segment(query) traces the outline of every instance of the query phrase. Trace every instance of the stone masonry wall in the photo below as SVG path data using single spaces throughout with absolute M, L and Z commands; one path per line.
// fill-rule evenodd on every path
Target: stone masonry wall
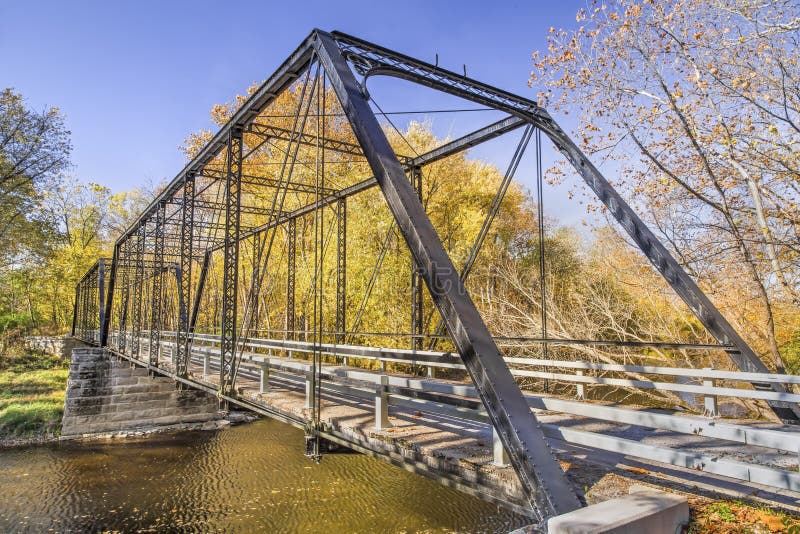
M 66 336 L 29 336 L 25 337 L 25 347 L 28 349 L 39 350 L 54 356 L 65 358 L 71 358 L 72 349 L 86 345 L 73 337 L 64 335 Z
M 97 348 L 78 348 L 73 350 L 68 381 L 62 426 L 62 437 L 67 438 L 98 434 L 121 433 L 133 430 L 147 430 L 167 426 L 201 423 L 219 418 L 217 398 L 205 392 L 196 390 L 177 390 L 174 381 L 166 377 L 151 377 L 145 368 L 131 366 L 130 362 L 118 360 L 105 350 Z

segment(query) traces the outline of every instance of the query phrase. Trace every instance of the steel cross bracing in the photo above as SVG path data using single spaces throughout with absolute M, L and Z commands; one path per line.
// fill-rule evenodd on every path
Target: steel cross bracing
M 235 365 L 236 343 L 237 301 L 239 249 L 239 236 L 242 159 L 242 132 L 238 129 L 232 129 L 229 133 L 227 160 L 227 169 L 225 221 L 222 309 L 221 336 L 220 392 L 224 395 L 230 395 L 233 384 L 233 372 Z
M 138 358 L 140 355 L 143 315 L 142 304 L 143 296 L 144 272 L 145 257 L 144 259 L 144 224 L 140 222 L 135 241 L 135 267 L 133 284 L 134 288 L 134 296 L 133 303 L 134 309 L 132 325 L 133 329 L 131 347 L 131 354 Z
M 195 187 L 195 173 L 188 173 L 184 178 L 180 243 L 180 266 L 178 287 L 179 291 L 178 331 L 177 352 L 175 360 L 176 374 L 182 377 L 187 377 L 190 350 L 189 341 L 189 306 L 191 298 L 191 273 L 193 254 L 193 234 Z
M 221 397 L 234 397 L 240 338 L 259 326 L 262 315 L 284 327 L 285 339 L 304 339 L 313 327 L 315 340 L 332 330 L 330 342 L 339 343 L 358 333 L 347 329 L 348 276 L 347 218 L 360 216 L 348 199 L 378 187 L 393 217 L 391 236 L 397 228 L 412 255 L 410 348 L 419 352 L 424 339 L 437 340 L 437 335 L 426 334 L 424 284 L 504 446 L 529 501 L 532 514 L 541 519 L 573 509 L 579 504 L 464 284 L 534 128 L 543 131 L 572 164 L 603 203 L 741 369 L 765 372 L 765 366 L 621 197 L 544 110 L 530 100 L 347 35 L 315 30 L 264 84 L 254 92 L 116 242 L 109 270 L 103 259 L 77 285 L 72 334 L 141 359 L 142 339 L 149 339 L 148 362 L 154 367 L 166 365 L 158 356 L 162 332 L 175 331 L 177 342 L 172 362 L 176 376 L 188 379 L 192 339 L 201 315 L 216 321 L 201 327 L 220 337 L 220 365 L 217 387 Z M 422 168 L 525 126 L 524 134 L 465 265 L 459 270 L 450 260 L 422 205 Z M 373 76 L 393 76 L 504 112 L 508 116 L 428 152 L 410 157 L 395 153 L 370 106 L 366 83 Z M 322 292 L 310 296 L 301 281 L 298 257 L 304 253 L 311 215 L 315 226 L 330 231 L 316 235 L 313 289 L 324 286 L 326 235 L 331 235 L 331 279 L 335 284 L 331 318 L 325 318 Z M 293 84 L 297 89 L 298 105 L 285 122 L 274 118 L 273 107 Z M 365 169 L 358 181 L 339 182 L 327 160 Z M 250 291 L 239 307 L 239 268 L 252 272 Z M 328 81 L 341 112 L 331 113 L 324 102 Z M 793 419 L 797 406 L 771 401 L 774 410 Z M 283 310 L 271 319 L 268 303 L 282 301 Z M 328 116 L 339 116 L 340 133 L 325 125 Z M 241 242 L 252 245 L 253 255 L 239 253 Z M 281 256 L 271 251 L 278 232 Z M 315 98 L 317 120 L 307 120 Z M 308 299 L 315 298 L 312 319 Z
M 127 327 L 128 323 L 128 314 L 130 298 L 130 279 L 131 269 L 127 266 L 130 262 L 131 250 L 131 242 L 126 242 L 115 246 L 115 255 L 118 261 L 114 261 L 114 277 L 119 277 L 120 281 L 120 295 L 121 301 L 118 310 L 118 320 L 119 336 L 117 344 L 123 352 L 126 350 L 128 337 Z M 107 339 L 102 339 L 100 343 L 107 344 Z M 121 265 L 125 265 L 125 268 L 120 268 Z M 113 295 L 110 301 L 113 302 Z
M 346 215 L 347 217 L 347 199 L 343 198 L 336 203 L 337 252 L 336 261 L 336 271 L 337 275 L 336 284 L 336 308 L 335 317 L 336 341 L 340 343 L 344 342 L 347 300 L 346 283 L 347 234 Z
M 421 271 L 418 269 L 416 261 L 412 258 L 411 273 L 411 348 L 414 350 L 421 350 L 423 342 L 423 292 Z M 420 202 L 423 202 L 422 185 L 422 170 L 420 166 L 416 165 L 410 169 L 411 183 L 419 198 Z
M 288 219 L 286 228 L 287 236 L 287 270 L 286 293 L 285 328 L 289 335 L 289 339 L 294 339 L 293 333 L 296 327 L 296 306 L 295 302 L 296 280 L 296 243 L 297 239 L 296 230 L 296 218 Z
M 151 367 L 159 367 L 160 343 L 161 339 L 160 332 L 162 325 L 163 270 L 164 248 L 164 221 L 165 217 L 166 203 L 162 202 L 159 207 L 157 215 L 153 238 L 155 243 L 154 250 L 155 271 L 152 280 L 152 285 L 151 296 L 152 302 L 150 312 L 151 317 L 150 336 L 148 348 L 150 363 Z

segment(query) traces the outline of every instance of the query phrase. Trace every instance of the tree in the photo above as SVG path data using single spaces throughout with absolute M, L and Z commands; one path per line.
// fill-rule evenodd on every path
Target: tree
M 622 173 L 618 185 L 638 201 L 683 263 L 739 325 L 741 333 L 762 352 L 769 353 L 778 371 L 785 369 L 779 346 L 797 331 L 800 312 L 800 210 L 800 59 L 796 53 L 800 32 L 800 5 L 789 1 L 763 2 L 726 0 L 654 2 L 647 0 L 625 0 L 606 4 L 594 3 L 575 17 L 581 25 L 577 30 L 550 30 L 547 53 L 535 53 L 530 85 L 538 89 L 540 103 L 566 113 L 577 110 L 581 118 L 577 135 L 586 151 L 614 161 Z M 793 317 L 785 328 L 775 324 L 777 316 Z
M 68 167 L 71 147 L 63 117 L 57 108 L 49 108 L 40 113 L 25 107 L 22 95 L 8 88 L 0 92 L 0 244 L 6 259 L 19 251 L 22 245 L 29 242 L 29 233 L 42 231 L 41 221 L 37 219 L 37 203 L 45 183 L 56 181 L 59 174 Z
M 347 199 L 347 296 L 346 329 L 353 329 L 360 314 L 360 332 L 408 332 L 410 321 L 411 256 L 378 187 Z M 457 266 L 464 263 L 503 177 L 498 168 L 461 153 L 423 167 L 423 202 L 446 249 Z M 261 289 L 258 316 L 262 321 L 251 321 L 254 328 L 284 328 L 286 285 L 286 230 L 281 227 L 267 261 L 258 252 L 262 244 L 249 239 L 241 243 L 240 295 L 249 295 L 254 284 L 250 273 L 264 265 L 269 265 Z M 535 225 L 534 212 L 523 191 L 513 183 L 481 251 L 480 262 L 488 262 L 525 238 Z M 314 214 L 297 219 L 297 269 L 295 290 L 298 323 L 301 317 L 311 317 L 313 308 L 314 248 Z M 246 132 L 244 140 L 248 152 L 257 146 L 242 165 L 246 175 L 277 179 L 290 146 L 285 140 L 260 138 Z M 335 212 L 331 209 L 321 210 L 325 237 L 323 302 L 325 329 L 333 332 L 335 313 L 336 253 Z M 341 189 L 373 176 L 365 157 L 329 151 L 325 155 L 326 187 Z M 430 124 L 411 122 L 403 133 L 386 126 L 386 135 L 398 154 L 422 154 L 446 142 L 432 134 Z M 302 81 L 280 95 L 255 121 L 292 131 L 294 114 L 299 110 Z M 330 88 L 324 97 L 326 107 L 325 136 L 353 144 L 357 142 L 334 93 Z M 210 271 L 197 328 L 212 328 L 219 323 L 218 296 L 221 262 L 217 261 Z M 315 146 L 299 146 L 291 177 L 293 184 L 315 184 Z M 269 207 L 276 194 L 275 189 L 250 187 L 243 191 L 243 204 Z M 213 107 L 212 120 L 223 125 L 245 99 L 238 96 L 232 103 Z M 313 201 L 313 194 L 289 193 L 279 209 L 289 211 Z M 211 136 L 210 132 L 201 132 L 187 139 L 185 151 L 191 158 Z M 395 336 L 369 337 L 369 343 L 408 346 L 409 340 Z M 437 318 L 432 302 L 426 296 L 424 315 L 432 327 Z M 318 127 L 316 117 L 310 116 L 305 124 L 305 133 L 314 136 Z M 264 221 L 264 217 L 242 213 L 242 225 Z M 374 284 L 369 285 L 385 243 L 387 248 Z M 241 310 L 255 309 L 246 296 Z M 481 273 L 473 272 L 470 279 L 479 286 Z M 212 165 L 223 165 L 219 157 Z
M 60 185 L 47 192 L 43 197 L 41 208 L 45 217 L 56 230 L 52 238 L 51 247 L 42 264 L 31 266 L 31 275 L 36 282 L 32 297 L 37 313 L 48 324 L 56 330 L 65 328 L 71 319 L 75 285 L 99 257 L 111 257 L 114 242 L 124 228 L 128 228 L 153 196 L 139 189 L 115 194 L 108 188 L 92 183 L 83 183 L 74 178 L 65 178 Z

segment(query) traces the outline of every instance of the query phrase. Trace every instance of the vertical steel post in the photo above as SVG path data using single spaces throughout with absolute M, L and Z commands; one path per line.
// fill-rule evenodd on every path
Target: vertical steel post
M 423 328 L 423 291 L 422 287 L 423 283 L 417 263 L 412 254 L 411 263 L 411 331 L 412 335 L 411 342 L 411 350 L 421 350 L 423 342 L 422 338 Z M 422 201 L 422 171 L 419 166 L 415 166 L 410 170 L 410 175 L 412 186 L 416 192 L 421 203 Z M 428 367 L 429 371 L 433 368 Z
M 222 395 L 234 394 L 233 387 L 236 351 L 236 336 L 238 281 L 238 265 L 239 253 L 241 178 L 242 150 L 242 129 L 230 129 L 227 151 L 227 167 L 225 203 L 224 253 L 222 301 L 220 379 L 219 390 Z
M 75 297 L 73 309 L 73 316 L 71 332 L 72 337 L 76 337 L 77 332 L 76 328 L 78 324 L 78 312 L 79 308 L 80 288 L 80 281 L 75 288 Z
M 143 302 L 144 270 L 144 254 L 146 234 L 146 224 L 142 221 L 137 229 L 135 254 L 134 289 L 134 300 L 133 307 L 134 315 L 132 324 L 133 328 L 131 348 L 131 356 L 137 359 L 140 359 L 141 345 L 141 339 L 143 323 Z
M 122 298 L 118 309 L 119 337 L 117 341 L 117 349 L 124 354 L 127 346 L 127 325 L 130 290 L 129 286 L 130 282 L 130 239 L 126 239 L 119 245 L 120 255 L 118 268 L 121 281 L 120 285 Z
M 98 260 L 97 269 L 97 295 L 98 317 L 98 344 L 103 347 L 105 344 L 104 338 L 107 339 L 106 326 L 107 316 L 104 297 L 105 297 L 105 259 L 102 258 Z
M 92 315 L 91 310 L 91 300 L 90 296 L 91 292 L 91 278 L 87 278 L 84 282 L 84 311 L 83 318 L 84 328 L 83 326 L 84 333 L 84 337 L 87 341 L 91 341 L 91 326 L 90 319 Z
M 106 293 L 104 296 L 104 303 L 100 303 L 104 308 L 103 320 L 100 329 L 100 346 L 107 346 L 112 314 L 114 293 L 116 284 L 117 269 L 120 255 L 120 247 L 119 243 L 115 243 L 112 259 L 109 271 L 109 278 L 108 283 L 105 289 Z
M 159 367 L 161 321 L 163 313 L 162 306 L 163 275 L 164 265 L 165 214 L 166 202 L 161 202 L 156 212 L 156 221 L 154 233 L 154 244 L 153 267 L 151 302 L 152 302 L 151 312 L 149 352 L 149 360 L 150 366 Z
M 286 306 L 286 339 L 296 339 L 295 333 L 296 327 L 295 291 L 296 273 L 296 219 L 292 218 L 287 222 L 287 283 Z
M 76 289 L 76 303 L 75 310 L 76 308 L 75 323 L 75 329 L 76 335 L 79 339 L 83 339 L 82 330 L 82 317 L 83 305 L 82 280 L 77 283 Z
M 184 177 L 181 229 L 180 240 L 180 262 L 178 290 L 179 294 L 179 306 L 175 364 L 176 368 L 176 374 L 180 377 L 186 377 L 188 373 L 189 355 L 189 305 L 191 297 L 191 273 L 193 246 L 193 225 L 194 211 L 195 177 L 194 173 L 187 173 Z
M 335 330 L 336 330 L 335 339 L 336 343 L 343 343 L 345 338 L 345 332 L 346 326 L 345 322 L 346 314 L 347 295 L 346 280 L 346 257 L 347 253 L 346 246 L 347 236 L 346 213 L 346 198 L 342 198 L 336 205 L 337 225 L 337 261 L 336 266 L 337 270 L 336 299 Z
M 89 296 L 90 294 L 89 278 L 85 278 L 83 282 L 83 304 L 82 323 L 83 339 L 90 342 L 89 335 L 90 326 L 89 322 L 89 318 L 91 314 L 90 310 L 91 304 Z

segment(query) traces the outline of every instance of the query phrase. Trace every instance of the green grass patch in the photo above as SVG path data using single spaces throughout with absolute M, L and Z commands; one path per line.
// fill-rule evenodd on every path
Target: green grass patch
M 69 361 L 39 353 L 19 351 L 8 351 L 0 356 L 0 439 L 24 439 L 59 435 L 62 416 Z

